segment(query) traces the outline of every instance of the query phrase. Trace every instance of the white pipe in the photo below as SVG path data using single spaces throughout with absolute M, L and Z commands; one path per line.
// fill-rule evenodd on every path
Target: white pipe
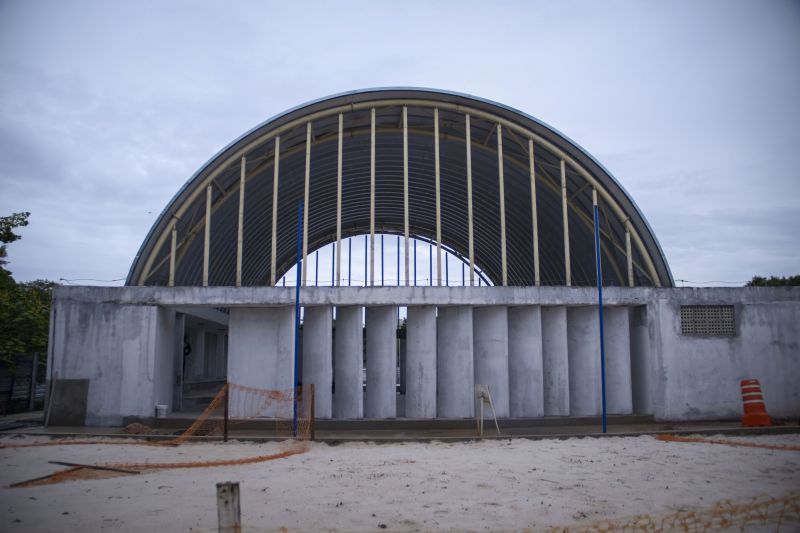
M 241 286 L 242 270 L 243 242 L 243 223 L 244 211 L 245 189 L 246 167 L 246 157 L 241 157 L 240 173 L 239 196 L 238 223 L 237 232 L 237 245 L 236 268 L 236 279 L 235 283 L 237 288 Z
M 472 183 L 471 143 L 471 134 L 470 115 L 466 113 L 466 152 L 467 174 L 468 218 L 468 241 L 470 268 L 470 286 L 474 285 L 474 269 L 475 265 L 474 256 L 473 221 Z
M 538 221 L 537 202 L 535 176 L 535 168 L 534 145 L 533 140 L 529 139 L 528 145 L 529 151 L 530 177 L 531 196 L 532 218 L 533 246 L 534 270 L 534 278 L 535 286 L 540 286 L 540 264 L 539 253 L 538 230 Z
M 498 164 L 499 194 L 500 217 L 501 239 L 501 258 L 502 280 L 502 285 L 506 287 L 508 283 L 507 272 L 506 235 L 504 189 L 503 155 L 502 132 L 502 125 L 497 124 L 497 142 Z
M 336 281 L 336 286 L 341 286 L 341 225 L 342 203 L 342 173 L 343 151 L 343 114 L 339 113 L 338 135 L 337 180 L 337 233 L 336 256 L 336 271 L 335 275 Z
M 437 267 L 437 285 L 441 286 L 442 282 L 441 245 L 441 208 L 440 185 L 440 156 L 439 133 L 439 112 L 438 108 L 434 108 L 434 135 L 435 141 L 434 145 L 435 151 L 435 174 L 436 218 L 436 249 L 437 257 L 436 261 Z
M 271 253 L 270 286 L 276 286 L 276 271 L 277 231 L 278 191 L 279 175 L 280 145 L 280 136 L 275 136 L 274 159 L 273 189 L 272 206 L 272 225 L 271 248 Z
M 562 200 L 563 226 L 564 249 L 565 259 L 565 266 L 566 286 L 571 286 L 571 275 L 570 252 L 569 238 L 568 215 L 567 193 L 566 174 L 565 162 L 562 158 L 560 162 L 561 178 Z
M 304 192 L 303 217 L 303 233 L 302 254 L 303 258 L 302 273 L 302 286 L 306 286 L 308 269 L 307 265 L 308 245 L 308 214 L 310 210 L 309 202 L 310 184 L 310 158 L 311 146 L 312 124 L 309 120 L 306 129 L 305 173 Z
M 203 266 L 203 282 L 202 280 L 203 287 L 207 287 L 209 284 L 209 268 L 210 246 L 210 222 L 212 198 L 212 188 L 209 184 L 206 189 L 206 201 L 205 220 L 204 243 Z
M 409 180 L 408 136 L 407 112 L 407 108 L 405 105 L 402 112 L 403 132 L 403 151 L 404 199 L 404 220 L 405 252 L 405 278 L 406 286 L 409 286 L 409 221 L 409 188 L 408 184 Z

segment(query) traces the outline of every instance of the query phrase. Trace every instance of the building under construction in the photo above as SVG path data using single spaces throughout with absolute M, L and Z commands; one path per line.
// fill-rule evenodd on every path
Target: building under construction
M 741 417 L 740 379 L 759 378 L 770 414 L 776 417 L 800 416 L 800 289 L 675 288 L 667 261 L 644 215 L 615 178 L 586 151 L 549 126 L 513 108 L 471 96 L 426 89 L 389 88 L 346 93 L 305 104 L 268 120 L 226 146 L 188 180 L 156 220 L 134 260 L 125 287 L 58 287 L 55 292 L 48 359 L 54 422 L 113 426 L 127 417 L 151 417 L 157 404 L 171 411 L 195 412 L 224 381 L 261 389 L 290 389 L 298 382 L 314 384 L 318 419 L 465 418 L 475 416 L 475 384 L 488 384 L 498 418 L 597 416 L 603 410 L 598 285 L 602 287 L 605 391 L 608 414 L 648 414 L 659 420 L 727 419 Z M 296 319 L 297 293 L 302 311 L 302 328 Z

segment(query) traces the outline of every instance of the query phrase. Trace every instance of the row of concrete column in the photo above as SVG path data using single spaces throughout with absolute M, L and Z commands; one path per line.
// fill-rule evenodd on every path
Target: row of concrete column
M 462 418 L 474 416 L 474 384 L 488 384 L 498 417 L 527 417 L 597 415 L 601 413 L 599 331 L 597 307 L 531 306 L 512 307 L 502 306 L 420 306 L 408 308 L 405 367 L 406 379 L 405 416 L 411 418 Z M 317 418 L 362 419 L 396 418 L 397 306 L 366 307 L 364 336 L 361 306 L 336 308 L 335 335 L 332 306 L 306 307 L 303 326 L 302 382 L 315 384 Z M 271 389 L 291 389 L 294 373 L 294 316 L 292 307 L 236 308 L 231 309 L 228 366 L 228 381 L 252 387 Z M 630 333 L 631 314 L 645 311 L 623 307 L 606 307 L 605 318 L 607 409 L 611 414 L 628 414 L 634 411 L 632 367 L 642 368 L 647 358 L 646 339 Z M 366 363 L 366 386 L 362 388 L 362 366 Z

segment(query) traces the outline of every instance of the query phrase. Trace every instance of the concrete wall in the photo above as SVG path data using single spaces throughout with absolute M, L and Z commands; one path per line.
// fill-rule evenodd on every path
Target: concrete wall
M 740 380 L 754 378 L 760 381 L 768 413 L 774 417 L 798 417 L 800 413 L 800 302 L 765 298 L 761 301 L 753 301 L 760 291 L 737 289 L 711 291 L 697 290 L 663 294 L 651 305 L 650 327 L 652 359 L 653 411 L 657 419 L 672 420 L 735 419 L 742 416 Z M 681 335 L 680 306 L 689 304 L 734 304 L 738 331 L 733 337 L 704 337 Z M 774 296 L 768 291 L 762 291 L 764 296 Z
M 161 403 L 173 406 L 172 385 L 175 379 L 173 337 L 175 313 L 155 306 L 136 306 L 111 303 L 100 304 L 58 299 L 54 302 L 52 337 L 48 376 L 58 380 L 88 380 L 88 391 L 85 408 L 85 425 L 119 425 L 125 416 L 154 416 L 154 405 Z M 72 402 L 72 399 L 56 390 L 53 401 Z M 58 425 L 58 420 L 51 420 L 52 424 Z
M 294 310 L 291 306 L 270 308 L 236 308 L 231 310 L 229 330 L 228 381 L 232 383 L 258 389 L 283 390 L 289 395 L 294 386 Z M 252 400 L 244 390 L 240 394 L 236 388 L 231 388 L 230 405 L 231 416 L 242 417 L 269 416 L 278 416 L 288 418 L 292 415 L 292 401 L 266 403 L 263 409 L 254 405 Z
M 395 416 L 396 305 L 409 305 L 407 416 L 474 417 L 474 383 L 489 383 L 499 416 L 571 416 L 600 414 L 599 329 L 593 291 L 586 288 L 490 288 L 386 287 L 353 289 L 304 288 L 307 327 L 308 379 L 328 383 L 325 371 L 333 365 L 335 396 L 326 397 L 327 384 L 319 388 L 317 403 L 321 415 L 339 418 L 385 418 Z M 646 413 L 660 420 L 737 419 L 742 413 L 739 381 L 748 377 L 761 380 L 768 411 L 775 417 L 800 417 L 800 289 L 692 289 L 608 288 L 605 311 L 607 405 L 610 413 Z M 180 357 L 175 355 L 182 318 L 175 319 L 175 308 L 187 313 L 226 301 L 230 307 L 228 380 L 257 388 L 290 389 L 293 383 L 294 334 L 292 306 L 280 304 L 286 296 L 282 290 L 214 288 L 200 289 L 59 287 L 55 292 L 49 363 L 53 378 L 87 381 L 86 423 L 117 424 L 124 415 L 150 416 L 156 403 L 174 404 L 174 384 Z M 736 306 L 736 334 L 729 337 L 700 337 L 681 334 L 680 305 L 729 304 Z M 367 399 L 362 398 L 362 311 L 367 307 Z M 325 333 L 333 305 L 337 305 L 336 336 L 333 344 Z M 246 297 L 260 298 L 245 307 Z

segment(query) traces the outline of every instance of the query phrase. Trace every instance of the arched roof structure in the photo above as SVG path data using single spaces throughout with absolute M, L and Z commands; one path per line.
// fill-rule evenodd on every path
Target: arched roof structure
M 466 95 L 429 89 L 387 88 L 349 92 L 307 103 L 278 115 L 239 137 L 202 166 L 175 195 L 148 233 L 130 269 L 126 285 L 270 285 L 295 264 L 297 205 L 307 197 L 305 247 L 308 253 L 340 238 L 374 232 L 407 235 L 437 242 L 476 266 L 497 285 L 592 285 L 596 283 L 592 191 L 598 196 L 604 284 L 608 285 L 673 286 L 670 269 L 655 236 L 633 200 L 603 166 L 577 144 L 535 118 L 501 104 Z

